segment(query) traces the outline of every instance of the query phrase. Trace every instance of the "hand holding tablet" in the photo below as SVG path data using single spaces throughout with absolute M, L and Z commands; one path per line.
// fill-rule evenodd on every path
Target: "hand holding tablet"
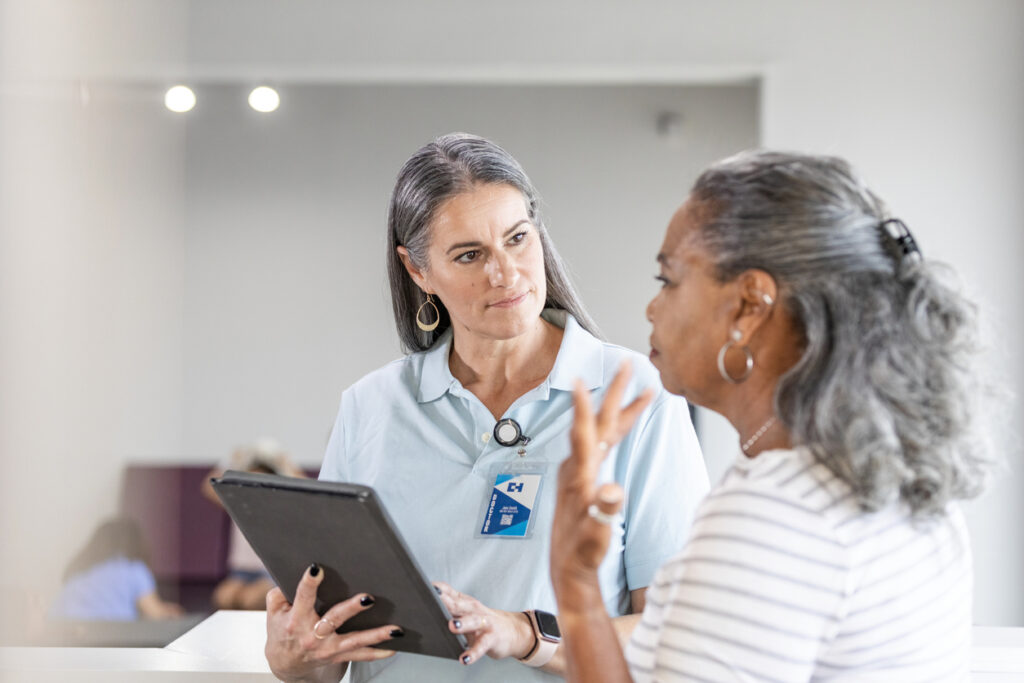
M 427 581 L 373 490 L 369 487 L 229 471 L 213 482 L 213 488 L 279 587 L 268 594 L 268 627 L 285 636 L 268 647 L 268 658 L 273 662 L 274 649 L 289 650 L 311 668 L 348 661 L 363 661 L 390 656 L 389 650 L 457 659 L 468 646 L 465 638 L 448 630 L 449 613 L 432 585 Z

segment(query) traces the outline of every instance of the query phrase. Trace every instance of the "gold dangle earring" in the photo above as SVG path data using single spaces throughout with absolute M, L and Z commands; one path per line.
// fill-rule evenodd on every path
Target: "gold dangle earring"
M 417 326 L 424 332 L 431 332 L 437 328 L 440 320 L 440 315 L 439 310 L 433 301 L 430 293 L 427 293 L 427 299 L 418 309 L 415 318 Z M 421 322 L 420 315 L 424 307 L 429 304 L 434 310 L 434 318 L 433 322 L 427 323 Z

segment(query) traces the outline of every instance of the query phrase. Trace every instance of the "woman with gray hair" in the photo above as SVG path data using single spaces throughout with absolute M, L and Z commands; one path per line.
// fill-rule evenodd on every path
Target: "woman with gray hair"
M 990 463 L 975 425 L 980 388 L 970 362 L 974 346 L 974 308 L 942 281 L 901 220 L 895 219 L 841 159 L 755 151 L 727 159 L 705 170 L 672 220 L 659 255 L 661 290 L 648 306 L 653 359 L 668 390 L 725 415 L 739 432 L 742 452 L 717 489 L 702 503 L 686 549 L 660 569 L 647 595 L 646 610 L 624 654 L 602 613 L 594 571 L 610 537 L 607 522 L 622 506 L 622 490 L 594 484 L 605 450 L 629 425 L 642 400 L 622 411 L 616 380 L 596 415 L 586 392 L 577 391 L 571 456 L 561 467 L 551 562 L 571 680 L 593 682 L 634 680 L 771 681 L 843 680 L 958 681 L 969 678 L 972 566 L 966 529 L 956 501 L 978 494 Z
M 587 391 L 602 396 L 619 365 L 632 361 L 635 377 L 619 392 L 629 399 L 648 394 L 654 398 L 638 424 L 608 456 L 601 476 L 622 484 L 628 504 L 614 524 L 616 541 L 594 573 L 604 593 L 602 606 L 624 633 L 634 624 L 655 569 L 683 546 L 696 505 L 707 491 L 707 477 L 685 403 L 661 389 L 655 369 L 641 355 L 600 341 L 539 215 L 537 193 L 519 164 L 502 148 L 477 136 L 454 134 L 439 138 L 413 154 L 399 173 L 390 206 L 387 257 L 396 325 L 408 355 L 368 375 L 344 392 L 320 478 L 370 485 L 377 491 L 413 553 L 454 617 L 448 628 L 467 637 L 470 646 L 459 662 L 369 648 L 404 635 L 401 624 L 340 634 L 334 631 L 356 613 L 373 609 L 375 597 L 362 592 L 318 615 L 313 608 L 323 573 L 314 563 L 301 579 L 291 606 L 278 588 L 269 592 L 267 657 L 274 673 L 284 680 L 338 680 L 352 661 L 352 681 L 549 681 L 563 664 L 552 629 L 555 600 L 549 577 L 548 551 L 554 507 L 554 470 L 567 455 L 574 379 L 583 377 Z

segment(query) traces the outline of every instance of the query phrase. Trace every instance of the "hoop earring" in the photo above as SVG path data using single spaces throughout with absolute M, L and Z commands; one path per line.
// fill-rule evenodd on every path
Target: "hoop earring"
M 415 319 L 417 325 L 423 332 L 430 332 L 434 330 L 439 326 L 440 316 L 439 310 L 434 302 L 433 302 L 431 294 L 427 293 L 427 300 L 418 308 Z M 435 316 L 433 323 L 425 323 L 420 320 L 420 313 L 427 304 L 434 308 Z
M 723 379 L 731 384 L 738 384 L 744 382 L 750 375 L 754 366 L 754 361 L 752 353 L 747 346 L 740 347 L 745 356 L 745 369 L 744 373 L 741 377 L 737 378 L 732 377 L 728 372 L 725 366 L 725 356 L 729 349 L 735 347 L 741 337 L 739 330 L 733 330 L 730 335 L 730 339 L 722 346 L 717 356 L 717 364 L 719 372 Z

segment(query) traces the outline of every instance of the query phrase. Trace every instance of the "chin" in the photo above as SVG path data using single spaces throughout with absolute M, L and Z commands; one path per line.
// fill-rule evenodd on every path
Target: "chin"
M 663 386 L 669 393 L 685 397 L 689 402 L 693 402 L 690 397 L 691 393 L 662 367 L 658 364 L 654 363 L 659 373 L 660 380 Z

